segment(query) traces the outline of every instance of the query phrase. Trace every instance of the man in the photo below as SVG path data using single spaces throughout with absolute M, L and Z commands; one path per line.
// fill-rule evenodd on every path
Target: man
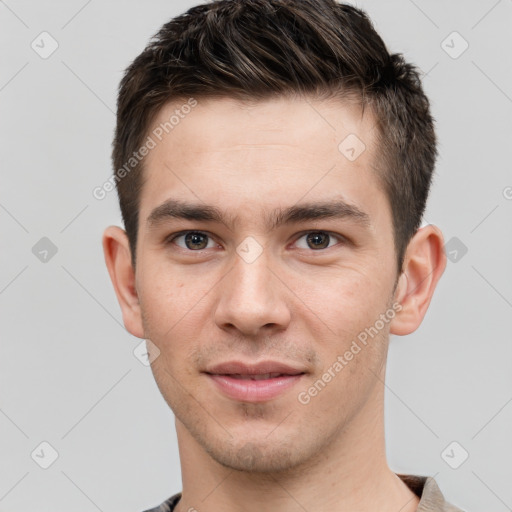
M 175 415 L 184 490 L 152 511 L 236 512 L 241 511 L 459 511 L 446 502 L 433 478 L 395 474 L 386 463 L 383 418 L 384 383 L 389 334 L 408 335 L 420 326 L 446 263 L 441 232 L 433 224 L 420 227 L 437 154 L 433 120 L 416 69 L 399 54 L 390 55 L 365 14 L 359 9 L 330 0 L 219 0 L 195 7 L 166 24 L 125 72 L 120 86 L 113 156 L 116 182 L 126 231 L 111 225 L 102 237 L 106 262 L 129 333 L 146 340 L 152 371 L 163 396 Z

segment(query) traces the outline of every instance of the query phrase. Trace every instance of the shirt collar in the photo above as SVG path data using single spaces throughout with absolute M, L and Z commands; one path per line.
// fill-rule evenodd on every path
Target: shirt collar
M 462 512 L 460 509 L 446 502 L 436 482 L 433 477 L 420 476 L 416 475 L 408 475 L 396 474 L 409 488 L 413 492 L 417 495 L 420 499 L 416 512 Z

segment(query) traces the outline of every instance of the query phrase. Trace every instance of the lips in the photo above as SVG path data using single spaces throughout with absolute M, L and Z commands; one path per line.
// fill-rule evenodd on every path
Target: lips
M 273 361 L 264 361 L 257 364 L 248 364 L 238 361 L 232 361 L 213 366 L 204 372 L 210 379 L 216 388 L 224 395 L 233 400 L 247 402 L 261 402 L 270 400 L 285 392 L 297 383 L 306 372 L 304 368 L 296 367 L 284 363 Z
M 225 374 L 223 375 L 228 375 L 232 378 L 243 380 L 263 380 L 277 377 L 282 376 L 287 374 L 277 373 L 279 372 L 274 372 L 272 373 L 260 374 L 256 375 L 242 374 Z
M 269 374 L 273 377 L 281 375 L 298 375 L 306 372 L 306 368 L 297 367 L 276 361 L 263 361 L 256 364 L 250 364 L 239 361 L 228 361 L 208 368 L 205 373 L 217 375 L 229 375 L 234 377 L 238 376 L 252 378 L 250 377 L 269 378 Z

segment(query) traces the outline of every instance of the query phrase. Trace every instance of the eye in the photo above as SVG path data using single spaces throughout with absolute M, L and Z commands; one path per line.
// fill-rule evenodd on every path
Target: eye
M 329 245 L 333 238 L 339 241 L 343 242 L 344 238 L 339 235 L 335 235 L 327 232 L 321 231 L 313 231 L 305 234 L 298 239 L 296 243 L 297 244 L 299 240 L 305 238 L 307 244 L 302 246 L 298 245 L 299 248 L 304 249 L 309 249 L 318 250 L 325 249 L 337 244 Z
M 174 243 L 183 249 L 187 249 L 192 251 L 196 251 L 214 247 L 215 245 L 213 240 L 209 239 L 209 235 L 203 232 L 197 231 L 187 231 L 171 236 L 167 241 L 167 243 Z M 183 245 L 175 241 L 183 238 Z
M 216 243 L 207 233 L 199 231 L 186 231 L 172 235 L 166 239 L 166 244 L 173 243 L 183 249 L 195 252 L 215 247 Z M 311 249 L 315 251 L 329 248 L 337 244 L 333 242 L 344 242 L 345 240 L 342 236 L 323 231 L 313 231 L 303 234 L 295 243 L 299 249 Z M 305 243 L 299 243 L 305 238 Z

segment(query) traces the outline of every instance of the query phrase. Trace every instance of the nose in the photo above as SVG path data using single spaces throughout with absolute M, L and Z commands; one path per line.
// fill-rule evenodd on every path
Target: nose
M 218 327 L 224 330 L 236 330 L 241 334 L 248 337 L 256 337 L 260 335 L 267 334 L 272 330 L 280 331 L 285 329 L 289 324 L 291 316 L 289 306 L 286 301 L 287 289 L 275 275 L 276 271 L 270 268 L 265 250 L 255 261 L 248 263 L 242 258 L 236 255 L 233 267 L 219 284 L 218 294 L 219 298 L 215 312 L 215 321 Z

